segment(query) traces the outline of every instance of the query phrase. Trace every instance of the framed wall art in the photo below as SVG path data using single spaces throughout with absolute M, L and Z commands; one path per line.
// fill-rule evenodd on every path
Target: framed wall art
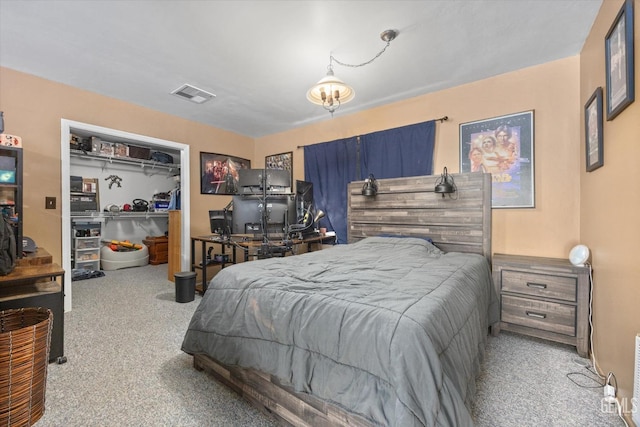
M 291 185 L 293 188 L 293 166 L 292 164 L 293 152 L 287 152 L 283 153 L 265 156 L 265 168 L 268 169 L 286 170 L 290 172 Z
M 534 173 L 534 115 L 532 110 L 494 118 L 460 124 L 460 172 L 488 172 L 492 174 L 492 208 L 535 208 Z
M 612 120 L 634 101 L 635 96 L 634 81 L 634 34 L 633 11 L 633 0 L 626 0 L 615 19 L 605 38 L 606 82 L 607 120 Z
M 203 152 L 200 152 L 200 158 L 201 194 L 234 194 L 237 192 L 238 174 L 238 169 L 251 169 L 251 164 L 250 160 L 228 155 Z
M 601 87 L 598 87 L 585 105 L 585 133 L 586 155 L 586 171 L 590 172 L 602 166 L 603 166 L 603 92 Z

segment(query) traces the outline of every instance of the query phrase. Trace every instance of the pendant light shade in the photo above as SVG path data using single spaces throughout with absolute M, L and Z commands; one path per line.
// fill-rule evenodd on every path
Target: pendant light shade
M 330 65 L 326 76 L 308 90 L 307 95 L 307 99 L 314 104 L 320 105 L 332 113 L 342 104 L 351 101 L 355 96 L 354 90 L 339 78 L 335 76 Z

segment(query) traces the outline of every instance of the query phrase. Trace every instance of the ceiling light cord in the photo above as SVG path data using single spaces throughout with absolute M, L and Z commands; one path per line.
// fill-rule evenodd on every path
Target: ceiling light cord
M 334 56 L 330 54 L 330 60 L 327 69 L 326 76 L 313 86 L 307 92 L 307 99 L 311 102 L 321 106 L 332 114 L 344 103 L 346 103 L 353 99 L 355 95 L 353 88 L 337 77 L 335 75 L 333 71 L 333 63 L 346 67 L 355 68 L 362 67 L 371 63 L 383 54 L 389 46 L 391 41 L 397 37 L 397 30 L 385 30 L 380 36 L 382 40 L 386 43 L 385 47 L 371 59 L 359 64 L 350 64 L 339 61 Z
M 387 41 L 385 47 L 379 52 L 371 59 L 365 62 L 358 64 L 349 64 L 342 62 L 338 60 L 332 55 L 330 55 L 330 63 L 327 69 L 332 69 L 332 61 L 342 66 L 347 67 L 356 68 L 361 67 L 367 65 L 371 63 L 381 56 L 386 50 L 389 46 L 393 38 L 392 38 Z

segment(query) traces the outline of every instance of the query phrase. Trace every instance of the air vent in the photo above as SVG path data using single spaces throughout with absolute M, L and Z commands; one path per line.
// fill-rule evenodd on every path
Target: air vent
M 211 93 L 205 91 L 189 84 L 185 84 L 173 91 L 171 93 L 182 98 L 198 104 L 201 104 L 215 97 L 215 95 Z

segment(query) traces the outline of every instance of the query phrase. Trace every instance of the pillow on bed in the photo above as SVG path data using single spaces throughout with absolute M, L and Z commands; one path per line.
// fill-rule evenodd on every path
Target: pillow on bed
M 404 238 L 414 238 L 424 240 L 430 243 L 435 246 L 432 239 L 429 237 L 410 236 L 400 235 L 386 234 L 382 234 L 377 237 L 385 237 Z
M 366 240 L 374 242 L 376 241 L 381 241 L 385 239 L 397 239 L 406 240 L 413 239 L 424 244 L 424 246 L 428 249 L 429 253 L 436 254 L 444 254 L 445 252 L 439 249 L 433 242 L 431 238 L 427 237 L 408 236 L 402 235 L 382 234 L 377 236 L 365 238 L 364 240 L 361 240 L 361 242 Z

